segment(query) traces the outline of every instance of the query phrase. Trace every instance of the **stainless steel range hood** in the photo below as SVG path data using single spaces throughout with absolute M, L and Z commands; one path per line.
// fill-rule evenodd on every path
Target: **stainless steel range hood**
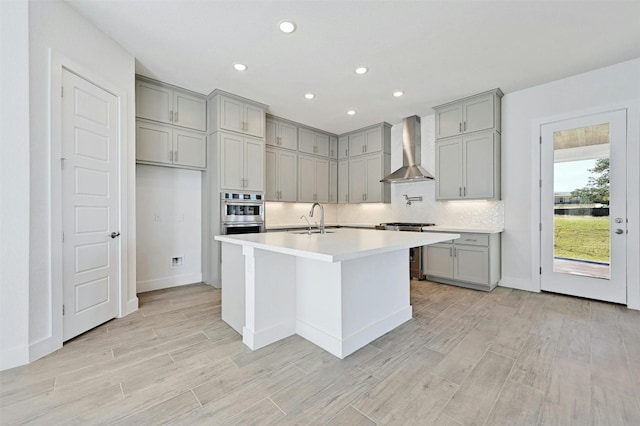
M 394 172 L 382 179 L 380 182 L 400 183 L 405 182 L 414 182 L 428 180 L 433 180 L 434 176 L 429 173 L 420 165 L 421 155 L 421 126 L 420 117 L 415 115 L 403 119 L 403 166 Z

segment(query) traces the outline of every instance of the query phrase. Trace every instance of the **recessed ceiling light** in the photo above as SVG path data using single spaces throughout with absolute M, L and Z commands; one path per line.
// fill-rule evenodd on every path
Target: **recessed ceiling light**
M 296 26 L 294 22 L 284 20 L 280 22 L 279 27 L 282 32 L 287 33 L 291 33 L 295 31 L 296 30 Z
M 404 92 L 402 91 L 395 91 L 393 94 L 394 97 L 400 97 L 404 95 Z
M 239 63 L 234 63 L 233 66 L 236 70 L 241 71 L 245 71 L 247 70 L 247 66 L 243 64 Z
M 307 99 L 312 99 L 316 96 L 315 95 L 311 93 L 308 93 L 303 96 Z
M 359 67 L 354 71 L 358 74 L 365 74 L 368 70 L 368 68 L 364 67 Z
M 356 111 L 354 110 L 351 110 L 347 111 L 347 114 L 350 115 L 355 115 L 356 113 Z

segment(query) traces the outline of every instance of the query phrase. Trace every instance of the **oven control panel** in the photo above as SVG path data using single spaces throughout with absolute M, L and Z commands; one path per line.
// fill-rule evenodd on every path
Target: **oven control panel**
M 221 199 L 227 200 L 248 201 L 263 201 L 263 195 L 259 193 L 247 193 L 225 192 L 221 192 Z

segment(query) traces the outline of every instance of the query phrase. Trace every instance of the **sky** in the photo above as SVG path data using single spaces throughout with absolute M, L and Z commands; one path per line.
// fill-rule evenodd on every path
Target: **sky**
M 582 188 L 586 186 L 588 182 L 588 178 L 593 174 L 587 170 L 594 167 L 596 161 L 594 158 L 589 160 L 573 161 L 554 164 L 554 193 L 565 192 L 570 192 L 576 189 Z

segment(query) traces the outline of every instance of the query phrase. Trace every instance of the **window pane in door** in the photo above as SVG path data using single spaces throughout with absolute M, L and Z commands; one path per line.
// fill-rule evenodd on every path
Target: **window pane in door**
M 609 160 L 610 154 L 609 123 L 554 132 L 554 186 L 554 272 L 588 276 L 597 278 L 610 279 L 610 232 L 609 209 Z

